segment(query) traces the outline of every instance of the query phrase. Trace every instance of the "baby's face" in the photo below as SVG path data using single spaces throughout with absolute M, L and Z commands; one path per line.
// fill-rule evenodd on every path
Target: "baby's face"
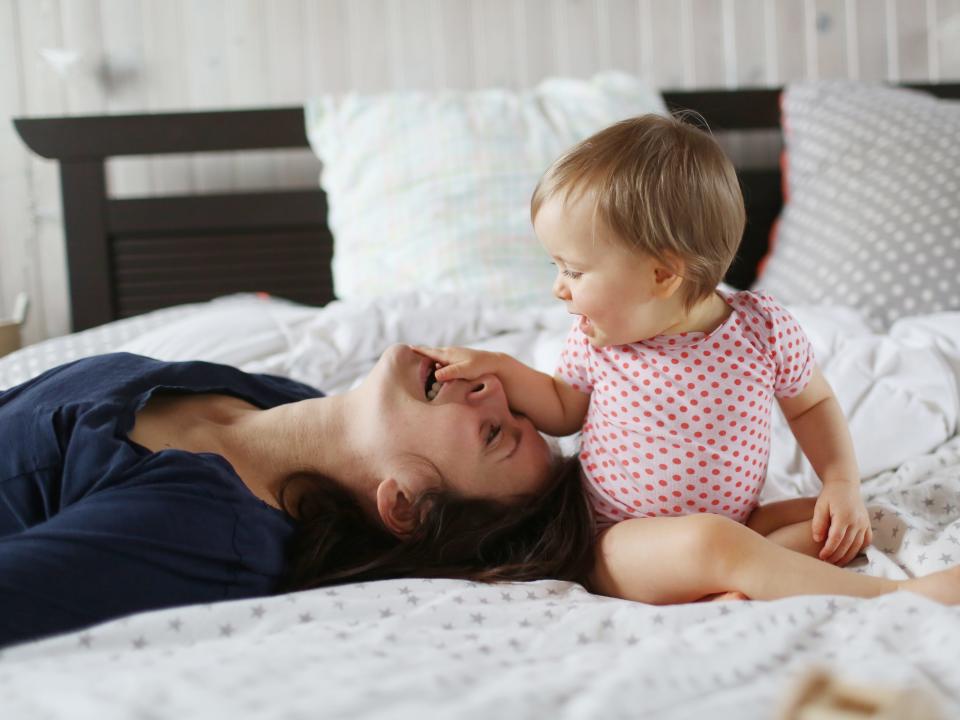
M 555 264 L 558 272 L 553 288 L 554 296 L 565 304 L 569 313 L 580 316 L 580 328 L 595 347 L 627 344 L 659 335 L 675 321 L 675 303 L 662 299 L 657 289 L 658 270 L 660 266 L 653 258 L 626 248 L 602 222 L 593 220 L 593 199 L 589 193 L 565 205 L 559 197 L 550 198 L 541 207 L 535 219 L 534 228 L 540 242 Z

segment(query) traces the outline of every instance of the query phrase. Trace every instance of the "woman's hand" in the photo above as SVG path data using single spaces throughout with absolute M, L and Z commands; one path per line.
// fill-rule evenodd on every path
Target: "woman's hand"
M 434 347 L 413 345 L 412 349 L 416 352 L 435 361 L 438 368 L 435 373 L 438 382 L 445 382 L 460 379 L 470 380 L 486 374 L 499 374 L 504 357 L 499 353 L 457 346 L 451 347 Z
M 872 540 L 872 531 L 867 510 L 861 498 L 859 481 L 826 481 L 815 505 L 812 527 L 814 542 L 826 541 L 819 555 L 820 559 L 843 567 L 858 554 L 862 548 L 870 544 Z

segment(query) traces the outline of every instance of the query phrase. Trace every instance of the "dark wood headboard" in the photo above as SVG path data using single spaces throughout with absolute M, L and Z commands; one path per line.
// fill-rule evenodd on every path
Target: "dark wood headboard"
M 74 332 L 168 305 L 205 300 L 231 292 L 262 291 L 303 303 L 322 305 L 334 299 L 330 265 L 334 242 L 326 221 L 326 196 L 320 188 L 269 192 L 118 199 L 107 195 L 105 165 L 107 158 L 131 155 L 296 148 L 308 146 L 302 107 L 257 110 L 15 119 L 15 127 L 24 141 L 36 154 L 59 161 Z M 665 91 L 664 97 L 669 108 L 697 110 L 714 132 L 778 129 L 780 89 Z M 738 168 L 749 218 L 739 254 L 726 279 L 733 287 L 748 288 L 767 249 L 770 230 L 782 206 L 780 169 L 774 168 Z M 960 84 L 909 85 L 942 97 L 960 98 Z

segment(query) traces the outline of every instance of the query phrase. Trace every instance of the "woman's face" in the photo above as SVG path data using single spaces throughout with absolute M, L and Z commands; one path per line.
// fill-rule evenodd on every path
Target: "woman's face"
M 500 381 L 496 376 L 487 375 L 472 381 L 458 380 L 444 383 L 433 400 L 427 399 L 425 383 L 432 362 L 405 345 L 394 345 L 387 349 L 363 383 L 372 400 L 369 428 L 376 448 L 386 457 L 414 457 L 428 460 L 446 481 L 448 487 L 465 496 L 509 501 L 522 494 L 536 494 L 547 482 L 552 464 L 552 453 L 546 441 L 526 417 L 512 413 Z

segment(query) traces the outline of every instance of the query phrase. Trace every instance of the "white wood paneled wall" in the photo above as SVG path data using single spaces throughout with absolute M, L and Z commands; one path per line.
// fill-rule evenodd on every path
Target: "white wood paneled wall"
M 0 316 L 9 311 L 16 293 L 26 289 L 33 303 L 25 343 L 68 332 L 70 326 L 56 165 L 26 152 L 9 122 L 13 116 L 107 113 L 292 105 L 321 92 L 531 86 L 547 75 L 588 76 L 601 69 L 618 68 L 640 75 L 661 88 L 772 86 L 799 79 L 845 77 L 872 80 L 960 80 L 960 0 L 0 0 L 0 213 Z M 122 196 L 277 186 L 308 186 L 315 182 L 319 166 L 306 150 L 285 152 L 118 161 L 108 168 L 112 193 Z

